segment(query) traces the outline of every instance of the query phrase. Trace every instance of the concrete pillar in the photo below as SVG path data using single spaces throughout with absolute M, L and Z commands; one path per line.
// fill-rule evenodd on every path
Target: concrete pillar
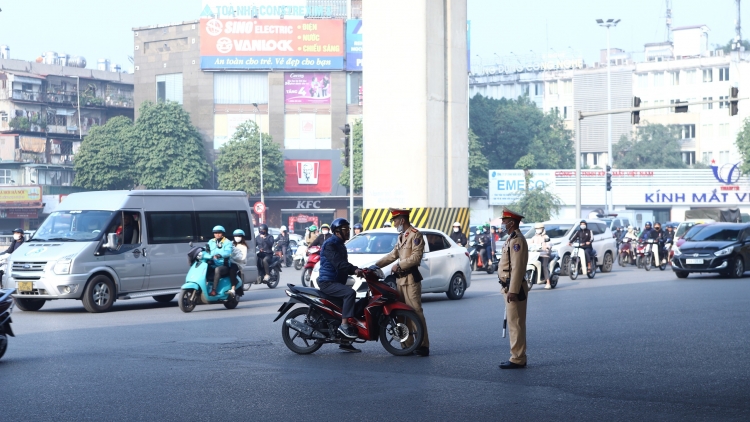
M 365 66 L 363 86 L 364 158 L 364 208 L 407 207 L 468 208 L 468 108 L 467 29 L 466 0 L 379 0 L 370 3 L 363 9 L 366 34 Z
M 285 143 L 285 111 L 284 88 L 284 72 L 269 72 L 268 76 L 269 84 L 269 133 L 274 141 L 284 147 Z

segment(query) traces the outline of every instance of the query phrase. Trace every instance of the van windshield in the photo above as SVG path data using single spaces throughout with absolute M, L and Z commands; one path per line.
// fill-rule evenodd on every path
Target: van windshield
M 38 229 L 31 241 L 96 241 L 100 239 L 107 224 L 111 221 L 114 211 L 101 211 L 83 210 L 81 211 L 60 211 L 51 213 Z

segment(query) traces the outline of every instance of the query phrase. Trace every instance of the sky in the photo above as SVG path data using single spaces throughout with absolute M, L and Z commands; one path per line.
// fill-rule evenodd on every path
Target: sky
M 468 17 L 471 22 L 471 60 L 487 65 L 493 64 L 497 55 L 506 56 L 513 52 L 520 55 L 551 53 L 570 53 L 571 49 L 588 63 L 598 61 L 599 50 L 606 48 L 605 30 L 597 26 L 595 19 L 619 18 L 623 21 L 611 31 L 611 46 L 630 51 L 642 51 L 644 43 L 665 41 L 665 0 L 468 0 Z M 196 19 L 201 10 L 201 0 L 75 0 L 68 2 L 57 0 L 0 0 L 0 43 L 10 46 L 12 59 L 34 60 L 47 50 L 86 57 L 89 68 L 95 68 L 97 59 L 107 58 L 127 69 L 132 68 L 127 57 L 133 55 L 133 27 L 170 23 Z M 734 36 L 735 0 L 672 0 L 673 27 L 704 24 L 710 28 L 709 44 L 723 44 Z M 750 2 L 745 3 L 742 19 L 747 25 L 745 38 L 750 38 Z

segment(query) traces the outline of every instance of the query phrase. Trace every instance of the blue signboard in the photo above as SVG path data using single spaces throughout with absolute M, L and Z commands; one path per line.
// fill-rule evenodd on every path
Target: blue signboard
M 357 19 L 355 20 L 347 20 L 346 25 L 346 70 L 351 71 L 362 71 L 362 19 Z

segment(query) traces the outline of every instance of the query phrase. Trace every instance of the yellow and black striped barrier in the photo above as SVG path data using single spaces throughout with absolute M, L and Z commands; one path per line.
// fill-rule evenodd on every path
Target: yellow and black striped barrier
M 452 226 L 457 220 L 461 225 L 463 232 L 468 235 L 469 223 L 469 208 L 450 208 L 421 207 L 417 208 L 407 208 L 410 212 L 410 221 L 412 225 L 418 228 L 425 228 L 439 230 L 447 234 L 452 233 Z M 365 208 L 362 213 L 362 217 L 364 230 L 368 230 L 382 227 L 385 222 L 390 220 L 390 213 L 388 208 Z

